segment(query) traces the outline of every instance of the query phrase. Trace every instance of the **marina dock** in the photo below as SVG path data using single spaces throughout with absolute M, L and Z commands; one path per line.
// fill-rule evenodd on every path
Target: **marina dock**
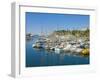
M 89 38 L 85 37 L 77 37 L 71 34 L 63 35 L 52 34 L 52 35 L 47 36 L 49 37 L 42 37 L 41 35 L 40 39 L 37 40 L 36 43 L 35 43 L 31 46 L 34 48 L 42 48 L 46 50 L 51 50 L 56 52 L 54 53 L 61 53 L 62 51 L 65 52 L 69 52 L 79 54 L 83 54 L 84 53 L 85 54 L 89 54 Z M 85 49 L 85 53 L 84 52 Z

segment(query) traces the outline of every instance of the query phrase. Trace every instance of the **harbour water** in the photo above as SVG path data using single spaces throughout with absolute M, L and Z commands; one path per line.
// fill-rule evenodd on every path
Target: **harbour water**
M 70 65 L 78 65 L 89 64 L 89 56 L 85 57 L 80 55 L 77 55 L 69 53 L 56 53 L 53 51 L 49 51 L 42 49 L 40 49 L 32 48 L 32 45 L 35 41 L 35 37 L 34 39 L 27 41 L 26 39 L 26 67 L 34 67 L 49 66 L 55 66 Z

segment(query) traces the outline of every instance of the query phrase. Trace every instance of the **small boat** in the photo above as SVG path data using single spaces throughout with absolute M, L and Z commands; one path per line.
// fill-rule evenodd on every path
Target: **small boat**
M 70 43 L 69 45 L 68 43 L 67 46 L 62 49 L 65 51 L 70 51 L 71 47 Z
M 37 44 L 33 44 L 32 47 L 35 48 L 43 48 L 42 45 L 35 43 Z
M 84 49 L 81 48 L 77 48 L 75 52 L 79 53 Z
M 55 48 L 55 53 L 60 53 L 60 49 L 59 48 Z
M 44 42 L 43 42 L 39 40 L 37 41 L 33 44 L 32 45 L 33 48 L 44 48 Z
M 32 44 L 33 49 L 35 46 L 35 44 Z

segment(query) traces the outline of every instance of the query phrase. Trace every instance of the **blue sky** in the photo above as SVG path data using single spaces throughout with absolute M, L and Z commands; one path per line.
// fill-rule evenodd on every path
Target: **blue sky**
M 26 33 L 29 33 L 30 32 L 34 34 L 40 34 L 41 32 L 41 31 L 45 33 L 46 35 L 46 33 L 50 33 L 55 30 L 66 30 L 70 29 L 69 30 L 75 29 L 79 29 L 83 28 L 81 29 L 89 27 L 89 15 L 80 15 L 76 14 L 78 15 L 74 14 L 57 14 L 51 13 L 53 14 L 49 13 L 40 13 L 26 12 L 26 16 L 25 14 L 26 18 Z

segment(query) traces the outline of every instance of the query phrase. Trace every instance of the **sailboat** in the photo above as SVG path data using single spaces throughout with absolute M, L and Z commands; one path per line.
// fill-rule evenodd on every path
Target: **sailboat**
M 41 35 L 39 39 L 33 44 L 32 45 L 33 48 L 44 48 L 45 44 L 45 37 L 43 33 L 42 28 L 41 29 Z

